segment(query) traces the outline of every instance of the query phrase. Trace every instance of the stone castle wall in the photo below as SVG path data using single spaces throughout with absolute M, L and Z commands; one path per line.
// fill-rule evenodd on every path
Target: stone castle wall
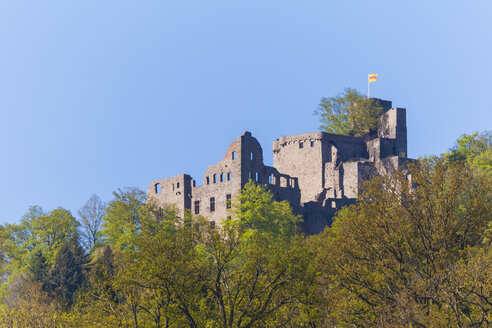
M 188 175 L 184 174 L 170 178 L 153 181 L 148 188 L 148 198 L 156 201 L 160 204 L 175 203 L 182 216 L 185 210 L 190 210 L 192 214 L 200 214 L 217 223 L 232 216 L 229 209 L 231 201 L 250 180 L 268 187 L 277 200 L 286 200 L 290 202 L 295 212 L 303 215 L 305 232 L 310 234 L 319 232 L 331 223 L 332 218 L 341 206 L 354 203 L 358 196 L 362 182 L 378 174 L 387 174 L 393 172 L 406 164 L 407 141 L 406 110 L 402 108 L 391 108 L 391 102 L 379 100 L 384 109 L 379 122 L 379 129 L 373 134 L 362 138 L 319 132 L 281 137 L 273 142 L 273 167 L 264 165 L 262 147 L 250 132 L 245 132 L 230 144 L 222 160 L 208 167 L 203 178 L 203 184 L 199 185 Z

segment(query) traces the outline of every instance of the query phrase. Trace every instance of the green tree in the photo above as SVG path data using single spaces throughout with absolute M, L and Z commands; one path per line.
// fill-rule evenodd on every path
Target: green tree
M 354 89 L 346 88 L 344 92 L 334 97 L 322 98 L 318 108 L 315 113 L 320 117 L 321 125 L 320 130 L 330 133 L 353 136 L 362 136 L 367 134 L 372 131 L 376 130 L 378 126 L 378 119 L 382 111 L 382 107 L 372 99 L 364 96 Z
M 73 302 L 73 298 L 75 293 L 84 281 L 85 277 L 84 267 L 87 262 L 83 248 L 79 244 L 78 237 L 74 236 L 68 243 L 63 244 L 58 253 L 50 277 L 49 289 L 56 292 L 67 306 L 71 306 Z
M 31 231 L 32 239 L 28 242 L 32 243 L 33 249 L 41 250 L 50 264 L 54 263 L 58 251 L 64 243 L 68 242 L 77 233 L 78 223 L 68 210 L 60 208 L 54 210 L 48 215 L 43 215 L 38 217 L 30 222 L 27 229 Z
M 237 197 L 233 205 L 233 212 L 237 218 L 235 221 L 244 229 L 253 229 L 288 236 L 296 234 L 300 232 L 299 224 L 301 221 L 300 216 L 293 213 L 290 203 L 286 201 L 279 202 L 274 200 L 272 193 L 264 187 L 251 181 L 246 184 Z
M 492 175 L 492 132 L 490 131 L 480 133 L 476 132 L 470 135 L 464 134 L 458 139 L 455 146 L 450 149 L 451 150 L 443 155 L 449 162 L 462 161 L 468 165 L 481 171 L 490 176 Z
M 36 261 L 42 258 L 46 261 L 46 267 L 49 268 L 55 261 L 56 255 L 62 244 L 68 241 L 77 231 L 78 224 L 69 211 L 62 209 L 56 209 L 47 215 L 39 206 L 33 206 L 29 210 L 23 217 L 20 224 L 6 224 L 0 228 L 0 247 L 2 258 L 1 273 L 3 277 L 3 281 L 6 281 L 15 275 L 31 270 Z
M 118 249 L 133 249 L 134 239 L 139 232 L 142 216 L 142 207 L 144 207 L 146 197 L 145 193 L 137 188 L 123 188 L 113 192 L 114 198 L 108 205 L 106 210 L 106 214 L 103 219 L 103 228 L 101 232 L 106 242 Z
M 492 185 L 487 177 L 476 173 L 461 162 L 447 164 L 443 159 L 427 159 L 410 166 L 411 184 L 406 175 L 400 172 L 392 176 L 379 177 L 364 184 L 363 192 L 356 205 L 342 209 L 335 219 L 333 226 L 314 238 L 318 243 L 319 262 L 321 267 L 320 292 L 326 296 L 326 326 L 430 326 L 490 326 L 490 287 L 484 288 L 490 280 L 490 268 L 485 257 L 490 256 L 490 246 L 483 243 L 484 230 L 491 221 Z
M 309 322 L 309 305 L 306 301 L 307 290 L 313 286 L 316 272 L 311 269 L 310 254 L 302 238 L 294 234 L 297 218 L 286 204 L 273 201 L 270 193 L 260 186 L 248 183 L 238 200 L 238 213 L 243 219 L 227 221 L 220 227 L 215 227 L 201 217 L 187 217 L 183 220 L 168 214 L 172 226 L 163 221 L 156 221 L 165 228 L 143 230 L 136 239 L 135 248 L 137 261 L 130 261 L 117 276 L 119 289 L 137 290 L 140 297 L 131 296 L 135 301 L 133 311 L 129 311 L 142 326 L 157 327 L 249 327 L 284 326 L 289 322 Z
M 32 273 L 33 279 L 38 281 L 42 283 L 44 288 L 48 282 L 49 272 L 50 267 L 45 257 L 42 252 L 39 250 L 32 255 L 29 271 Z

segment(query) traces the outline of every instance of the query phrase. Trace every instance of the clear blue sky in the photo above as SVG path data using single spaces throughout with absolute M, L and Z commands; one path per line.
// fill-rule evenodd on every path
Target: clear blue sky
M 459 134 L 492 129 L 492 1 L 349 1 L 225 0 L 123 1 L 119 0 L 51 1 L 0 0 L 0 222 L 17 222 L 30 205 L 37 204 L 48 210 L 61 206 L 75 213 L 94 192 L 108 202 L 114 189 L 124 186 L 137 186 L 145 191 L 151 180 L 188 172 L 200 182 L 206 167 L 221 159 L 229 143 L 247 129 L 262 143 L 266 164 L 272 164 L 271 142 L 279 136 L 316 131 L 319 123 L 313 114 L 322 96 L 332 96 L 348 86 L 367 93 L 367 73 L 379 73 L 378 82 L 371 84 L 371 96 L 392 100 L 394 106 L 407 108 L 408 148 L 410 157 L 442 153 L 452 146 Z

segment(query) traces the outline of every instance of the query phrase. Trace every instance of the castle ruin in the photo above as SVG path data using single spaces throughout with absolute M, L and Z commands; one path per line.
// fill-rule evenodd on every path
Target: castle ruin
M 148 198 L 154 200 L 159 204 L 173 203 L 182 215 L 188 208 L 192 214 L 201 215 L 217 223 L 230 217 L 229 209 L 232 200 L 249 180 L 267 186 L 277 200 L 286 200 L 290 202 L 295 213 L 303 215 L 303 227 L 306 234 L 320 233 L 330 223 L 339 207 L 356 202 L 362 182 L 374 176 L 393 172 L 406 164 L 407 144 L 406 108 L 392 108 L 392 102 L 376 99 L 383 108 L 383 113 L 379 120 L 379 129 L 372 134 L 364 137 L 355 137 L 319 132 L 281 137 L 273 142 L 273 166 L 264 166 L 262 147 L 250 132 L 245 132 L 230 144 L 222 160 L 206 169 L 202 186 L 198 185 L 190 175 L 184 174 L 154 181 L 150 185 L 147 192 Z

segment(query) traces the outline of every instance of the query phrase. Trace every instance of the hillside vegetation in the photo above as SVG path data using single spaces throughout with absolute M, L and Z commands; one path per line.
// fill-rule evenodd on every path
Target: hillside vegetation
M 36 206 L 31 208 L 19 223 L 0 227 L 0 272 L 2 280 L 0 315 L 0 327 L 331 327 L 486 327 L 492 325 L 492 182 L 492 158 L 490 133 L 463 135 L 451 150 L 442 156 L 421 159 L 410 165 L 411 179 L 403 173 L 379 177 L 365 183 L 358 203 L 339 211 L 332 226 L 319 235 L 305 237 L 299 230 L 299 220 L 287 202 L 277 202 L 264 187 L 249 182 L 232 205 L 232 218 L 219 226 L 188 213 L 181 219 L 173 207 L 159 208 L 146 201 L 145 194 L 135 188 L 118 189 L 107 205 L 94 195 L 79 212 L 80 222 L 67 210 L 56 209 L 48 213 Z

